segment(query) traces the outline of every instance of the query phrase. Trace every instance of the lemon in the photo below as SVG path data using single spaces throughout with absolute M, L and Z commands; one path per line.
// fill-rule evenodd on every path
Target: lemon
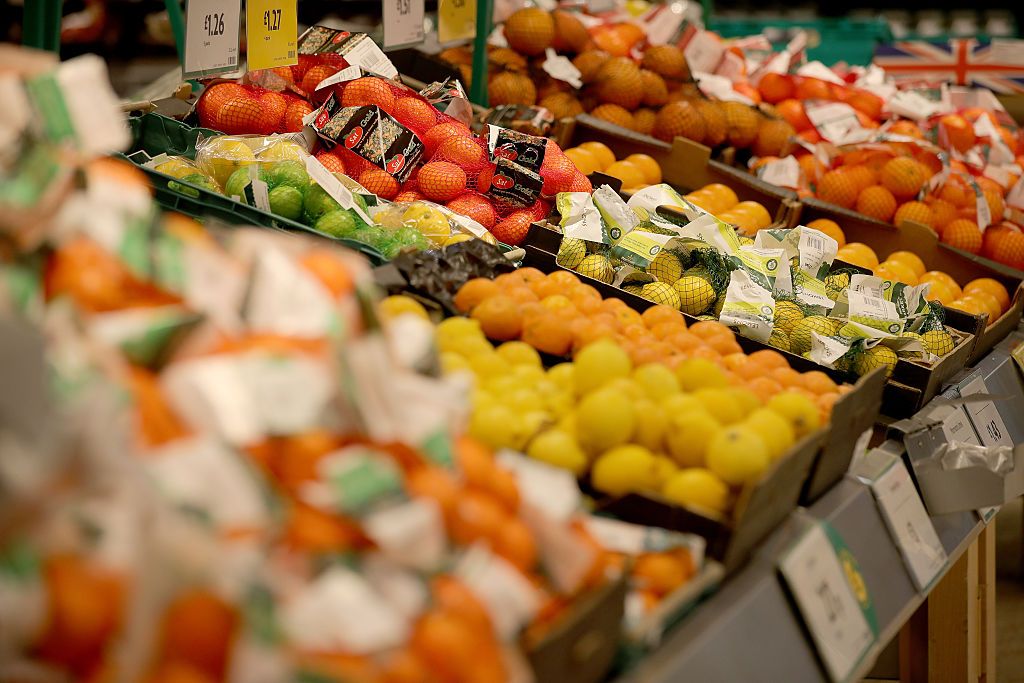
M 591 479 L 593 486 L 598 490 L 616 496 L 620 496 L 632 492 L 639 492 L 657 488 L 657 465 L 653 454 L 647 449 L 637 445 L 626 445 L 608 450 L 596 459 L 591 470 Z
M 672 370 L 660 363 L 648 363 L 633 369 L 632 380 L 641 387 L 649 398 L 659 401 L 680 392 L 679 382 Z
M 654 476 L 656 484 L 655 488 L 659 489 L 679 471 L 677 465 L 669 458 L 663 455 L 654 455 Z
M 283 139 L 276 139 L 270 141 L 269 145 L 260 151 L 257 156 L 259 160 L 290 160 L 303 162 L 308 153 L 305 149 L 294 141 Z
M 679 393 L 665 398 L 660 403 L 660 407 L 667 417 L 671 418 L 672 416 L 685 414 L 690 412 L 703 410 L 699 401 L 690 394 Z
M 740 407 L 742 414 L 747 415 L 762 407 L 762 400 L 753 392 L 747 389 L 736 387 L 729 387 L 729 392 Z
M 451 227 L 447 217 L 438 210 L 423 203 L 413 203 L 402 215 L 402 223 L 407 226 L 413 227 L 437 244 L 441 244 L 451 236 Z
M 635 428 L 635 411 L 631 398 L 611 390 L 600 390 L 588 393 L 577 406 L 577 421 L 581 444 L 587 450 L 595 453 L 604 451 L 624 443 L 629 439 Z
M 789 333 L 790 351 L 800 354 L 810 351 L 812 342 L 812 332 L 816 332 L 822 335 L 829 336 L 835 334 L 836 328 L 835 323 L 823 316 L 816 316 L 803 318 L 797 322 Z
M 693 395 L 707 412 L 719 422 L 724 425 L 732 424 L 742 419 L 744 414 L 742 407 L 729 388 L 705 388 L 695 391 Z
M 200 168 L 212 176 L 222 187 L 232 173 L 239 168 L 253 164 L 256 160 L 255 154 L 245 143 L 238 139 L 225 136 L 214 138 L 205 143 L 197 153 L 196 161 Z
M 766 405 L 767 409 L 771 410 L 786 419 L 794 429 L 796 437 L 800 438 L 817 429 L 820 424 L 820 414 L 816 404 L 806 395 L 790 391 L 785 391 L 773 396 Z
M 573 435 L 560 429 L 549 429 L 542 432 L 532 439 L 527 449 L 527 455 L 532 458 L 569 471 L 576 475 L 580 475 L 585 471 L 588 462 L 586 456 L 576 441 Z
M 555 383 L 561 389 L 570 391 L 574 391 L 575 385 L 575 365 L 571 362 L 564 362 L 556 365 L 549 369 L 547 373 L 548 379 Z
M 804 314 L 801 308 L 792 301 L 783 300 L 776 302 L 774 316 L 774 328 L 790 335 L 796 323 L 804 318 Z
M 588 345 L 578 352 L 574 360 L 576 384 L 576 390 L 579 395 L 583 395 L 601 387 L 614 379 L 629 377 L 632 368 L 632 364 L 628 355 L 619 345 L 609 339 L 601 339 Z
M 788 334 L 780 329 L 773 329 L 773 330 L 768 340 L 769 345 L 781 350 L 786 351 L 790 351 L 790 339 Z
M 499 355 L 512 365 L 520 365 L 540 369 L 542 366 L 540 357 L 537 351 L 530 345 L 520 341 L 507 341 L 498 346 L 496 350 Z
M 691 507 L 701 508 L 719 513 L 727 512 L 729 505 L 729 490 L 727 485 L 713 473 L 709 470 L 701 467 L 694 467 L 679 470 L 665 482 L 662 488 L 662 495 L 669 501 L 677 505 Z
M 180 179 L 186 176 L 197 172 L 197 167 L 186 159 L 175 157 L 171 157 L 170 159 L 154 167 L 154 170 Z
M 569 238 L 563 238 L 556 257 L 556 263 L 566 268 L 574 270 L 578 268 L 586 257 L 586 244 L 583 239 Z
M 677 309 L 680 308 L 681 302 L 678 294 L 675 290 L 672 285 L 665 282 L 653 282 L 642 286 L 640 296 L 657 304 L 662 304 L 670 306 Z
M 921 339 L 926 351 L 937 356 L 943 356 L 952 351 L 955 345 L 953 337 L 943 330 L 931 330 L 921 335 Z
M 402 295 L 385 297 L 378 305 L 378 309 L 385 318 L 393 318 L 403 314 L 410 314 L 415 315 L 424 319 L 429 319 L 426 309 L 416 300 L 410 297 Z
M 468 362 L 464 357 L 452 352 L 443 352 L 438 355 L 443 373 L 450 374 L 459 371 L 471 371 Z
M 704 358 L 692 358 L 683 361 L 677 365 L 675 372 L 681 388 L 685 391 L 694 391 L 703 388 L 729 387 L 729 381 L 723 370 L 716 363 Z
M 773 461 L 786 454 L 796 441 L 796 435 L 793 427 L 787 419 L 778 413 L 768 408 L 758 408 L 749 414 L 743 422 L 743 424 L 756 432 L 762 439 L 768 449 L 769 458 Z
M 666 437 L 666 443 L 670 456 L 682 467 L 692 467 L 703 466 L 708 445 L 721 429 L 722 425 L 707 412 L 703 410 L 697 410 L 688 413 L 672 415 L 669 419 L 669 425 Z
M 499 404 L 482 407 L 473 411 L 470 421 L 468 430 L 470 435 L 494 449 L 509 448 L 515 448 L 519 440 L 519 420 L 512 410 Z
M 715 302 L 717 295 L 712 286 L 705 278 L 694 275 L 683 275 L 673 285 L 680 300 L 680 311 L 692 315 L 699 315 L 707 311 Z
M 632 440 L 654 452 L 662 449 L 669 422 L 667 415 L 657 404 L 650 400 L 642 399 L 635 404 L 636 411 L 636 425 Z
M 762 438 L 751 427 L 740 425 L 732 425 L 717 433 L 708 445 L 706 459 L 708 469 L 729 485 L 739 486 L 756 481 L 764 472 L 770 463 L 769 452 Z
M 649 274 L 655 277 L 658 281 L 673 285 L 678 281 L 682 274 L 682 265 L 679 259 L 675 253 L 663 249 L 654 258 L 647 270 Z
M 860 354 L 854 362 L 853 367 L 854 372 L 859 375 L 864 375 L 870 372 L 877 367 L 884 367 L 887 378 L 891 376 L 898 360 L 896 353 L 891 349 L 885 346 L 877 345 Z
M 465 233 L 454 233 L 444 241 L 442 246 L 446 247 L 461 242 L 469 241 L 475 239 L 475 236 Z
M 849 273 L 834 273 L 825 277 L 824 281 L 826 294 L 831 300 L 836 300 L 841 292 L 845 289 L 849 287 L 851 279 Z
M 611 284 L 614 278 L 614 272 L 608 258 L 600 254 L 592 254 L 584 258 L 576 269 L 582 275 L 598 280 L 607 284 Z

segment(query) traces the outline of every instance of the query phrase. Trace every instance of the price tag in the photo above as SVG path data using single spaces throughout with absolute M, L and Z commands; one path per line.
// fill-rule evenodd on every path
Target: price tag
M 896 456 L 875 450 L 870 457 L 877 460 L 884 469 L 879 475 L 868 481 L 887 526 L 919 591 L 927 591 L 947 562 L 947 555 L 902 460 Z
M 297 25 L 297 0 L 248 0 L 246 13 L 247 29 L 247 61 L 249 70 L 259 70 L 293 65 L 298 63 L 296 47 L 298 34 Z
M 759 175 L 763 181 L 782 187 L 795 188 L 799 187 L 800 177 L 800 167 L 798 162 L 794 156 L 791 155 L 784 158 L 764 164 L 760 170 Z
M 719 39 L 704 31 L 697 31 L 685 46 L 684 51 L 687 64 L 691 72 L 714 73 L 720 62 L 725 51 L 725 47 Z
M 476 0 L 439 0 L 438 7 L 438 40 L 442 44 L 473 38 L 476 33 Z
M 831 680 L 846 681 L 875 640 L 876 629 L 869 617 L 874 615 L 861 604 L 867 601 L 866 589 L 856 570 L 849 570 L 854 563 L 849 552 L 836 532 L 824 522 L 819 522 L 809 529 L 804 535 L 780 561 L 779 568 L 792 594 Z M 860 601 L 851 584 L 851 577 L 856 581 L 857 592 L 865 599 Z M 841 560 L 841 554 L 846 558 L 845 562 Z
M 383 6 L 383 48 L 387 50 L 419 44 L 424 41 L 424 0 L 382 0 Z
M 988 447 L 1003 446 L 1014 447 L 1013 440 L 993 400 L 973 401 L 963 404 L 982 445 Z M 987 394 L 988 390 L 983 377 L 978 376 L 961 386 L 960 393 L 963 398 L 979 394 Z
M 188 0 L 186 14 L 186 29 L 183 72 L 184 78 L 202 78 L 235 72 L 239 65 L 239 29 L 241 14 L 240 0 Z

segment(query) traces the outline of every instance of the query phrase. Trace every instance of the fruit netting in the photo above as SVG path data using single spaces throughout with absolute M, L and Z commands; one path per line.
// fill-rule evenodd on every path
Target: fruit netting
M 250 134 L 267 135 L 275 133 L 300 132 L 303 127 L 302 119 L 314 109 L 309 102 L 288 91 L 278 92 L 257 86 L 234 83 L 218 83 L 208 87 L 198 101 L 196 108 L 201 126 L 233 135 Z

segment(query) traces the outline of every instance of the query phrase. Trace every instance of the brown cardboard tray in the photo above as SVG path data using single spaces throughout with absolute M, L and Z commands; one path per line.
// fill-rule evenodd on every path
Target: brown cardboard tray
M 999 319 L 987 326 L 987 316 L 970 316 L 962 311 L 956 318 L 961 322 L 952 326 L 965 331 L 976 331 L 977 341 L 967 363 L 972 364 L 983 356 L 1017 327 L 1024 309 L 1024 272 L 954 248 L 940 242 L 936 233 L 926 226 L 910 222 L 903 223 L 899 227 L 870 218 L 851 210 L 812 198 L 803 200 L 796 207 L 789 227 L 806 224 L 816 219 L 825 218 L 833 220 L 842 228 L 849 242 L 863 242 L 874 249 L 881 260 L 897 250 L 910 250 L 921 256 L 929 270 L 945 271 L 961 285 L 975 278 L 984 277 L 992 278 L 1003 284 L 1012 297 L 1011 306 Z M 973 324 L 962 321 L 962 315 L 979 319 Z
M 554 625 L 553 629 L 539 643 L 526 647 L 526 653 L 537 683 L 560 683 L 567 681 L 594 683 L 604 680 L 614 661 L 619 643 L 628 583 L 628 572 L 623 572 L 622 576 L 594 590 L 574 603 L 569 615 Z
M 711 150 L 705 146 L 685 138 L 678 137 L 671 143 L 631 131 L 586 114 L 582 114 L 574 119 L 565 119 L 558 122 L 553 136 L 564 150 L 588 141 L 598 141 L 608 146 L 619 159 L 635 153 L 647 154 L 655 159 L 662 168 L 663 181 L 684 192 L 691 191 L 712 183 L 726 184 L 735 191 L 740 201 L 752 200 L 761 203 L 773 217 L 774 221 L 786 226 L 796 203 L 796 194 L 792 191 L 769 184 L 744 171 L 711 159 Z

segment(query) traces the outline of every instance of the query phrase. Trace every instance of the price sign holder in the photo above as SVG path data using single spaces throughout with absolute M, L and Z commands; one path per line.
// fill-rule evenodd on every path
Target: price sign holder
M 866 455 L 859 465 L 856 475 L 870 488 L 893 540 L 898 547 L 916 588 L 923 593 L 929 591 L 948 562 L 948 557 L 901 457 L 875 449 Z
M 240 0 L 189 0 L 187 5 L 184 50 L 182 57 L 183 77 L 187 79 L 227 75 L 239 71 L 239 40 L 241 11 Z
M 247 61 L 249 70 L 259 70 L 298 64 L 296 44 L 298 35 L 297 12 L 297 0 L 247 0 L 246 14 L 247 28 Z
M 805 532 L 779 560 L 778 569 L 810 634 L 830 680 L 837 682 L 847 681 L 877 638 L 877 620 L 855 558 L 836 530 L 825 521 L 814 521 Z
M 424 41 L 424 26 L 425 0 L 382 0 L 383 12 L 383 50 L 391 50 L 419 45 Z

